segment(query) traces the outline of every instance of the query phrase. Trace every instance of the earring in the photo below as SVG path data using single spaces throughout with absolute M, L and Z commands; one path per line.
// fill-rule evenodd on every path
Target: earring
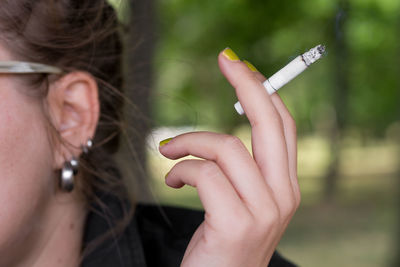
M 78 172 L 79 162 L 74 156 L 70 161 L 66 161 L 61 171 L 61 173 L 60 186 L 63 191 L 70 192 L 74 189 L 74 177 Z
M 78 173 L 79 163 L 78 159 L 77 159 L 74 157 L 72 157 L 71 161 L 70 159 L 70 163 L 71 165 L 73 170 L 73 174 L 76 175 Z
M 87 145 L 81 145 L 82 150 L 84 154 L 88 154 L 90 149 L 93 147 L 93 143 L 92 139 L 88 139 L 87 143 L 85 144 Z
M 70 161 L 66 161 L 61 171 L 60 184 L 60 186 L 63 191 L 70 192 L 74 189 L 74 176 L 77 175 L 79 167 L 79 161 L 74 156 Z M 87 145 L 81 145 L 81 146 L 83 153 L 88 154 L 90 149 L 93 147 L 93 141 L 89 138 L 86 144 Z

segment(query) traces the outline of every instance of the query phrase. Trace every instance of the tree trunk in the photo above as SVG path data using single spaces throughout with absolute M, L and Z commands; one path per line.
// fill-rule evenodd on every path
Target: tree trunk
M 339 173 L 338 172 L 340 160 L 340 156 L 341 134 L 347 123 L 348 99 L 349 88 L 348 73 L 349 64 L 348 55 L 348 48 L 343 30 L 346 28 L 346 18 L 349 12 L 349 5 L 347 0 L 344 0 L 339 3 L 338 11 L 335 23 L 335 34 L 332 36 L 336 36 L 334 43 L 334 64 L 335 86 L 333 94 L 333 103 L 336 113 L 336 122 L 332 124 L 332 128 L 329 135 L 329 139 L 331 146 L 331 161 L 325 179 L 324 197 L 327 202 L 333 201 L 337 192 L 338 186 Z
M 123 163 L 124 174 L 128 185 L 133 196 L 136 200 L 148 202 L 152 200 L 149 187 L 149 176 L 147 168 L 146 153 L 146 138 L 151 129 L 150 108 L 149 100 L 151 92 L 153 71 L 152 64 L 154 49 L 154 1 L 150 0 L 131 0 L 129 3 L 129 16 L 128 33 L 125 37 L 125 57 L 124 62 L 125 76 L 125 94 L 131 103 L 125 103 L 125 117 L 128 140 L 124 140 L 119 158 Z
M 394 264 L 390 265 L 394 267 L 400 266 L 400 210 L 400 136 L 397 136 L 397 149 L 398 163 L 397 174 L 396 176 L 398 184 L 397 185 L 397 204 L 398 202 L 397 208 L 398 206 L 397 213 L 397 224 L 394 241 L 394 250 L 393 248 L 394 255 L 392 263 Z M 398 38 L 397 45 L 397 59 L 400 60 L 400 38 Z M 397 19 L 397 29 L 400 29 L 400 16 L 398 16 Z M 399 92 L 400 92 L 400 81 L 398 78 L 397 80 L 398 85 L 397 83 L 398 92 Z M 398 106 L 397 115 L 398 113 L 398 118 L 400 118 L 400 106 Z M 397 97 L 399 104 L 400 102 L 400 94 L 398 93 L 397 92 Z M 397 68 L 398 73 L 400 73 L 400 69 L 398 65 Z

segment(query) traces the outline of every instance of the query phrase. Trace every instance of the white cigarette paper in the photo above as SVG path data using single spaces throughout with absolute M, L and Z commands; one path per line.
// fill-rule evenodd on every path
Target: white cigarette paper
M 307 52 L 297 57 L 276 73 L 266 80 L 263 84 L 266 90 L 270 95 L 274 93 L 293 79 L 305 70 L 313 63 L 315 62 L 323 56 L 325 52 L 325 46 L 321 45 L 318 45 Z M 240 115 L 244 115 L 244 111 L 239 101 L 234 105 L 236 110 Z

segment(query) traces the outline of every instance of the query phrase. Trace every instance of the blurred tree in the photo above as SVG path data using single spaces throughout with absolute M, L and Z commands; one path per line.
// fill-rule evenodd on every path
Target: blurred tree
M 391 266 L 395 267 L 400 266 L 400 230 L 400 137 L 398 134 L 395 138 L 397 143 L 398 155 L 399 162 L 398 163 L 397 182 L 397 229 L 395 237 L 396 236 L 394 244 L 394 254 L 393 261 Z M 400 61 L 400 14 L 398 14 L 396 20 L 397 18 L 397 23 L 396 23 L 398 31 L 396 49 L 397 47 L 397 59 L 399 63 Z M 399 93 L 396 98 L 397 98 L 397 102 L 399 103 L 397 110 L 397 115 L 400 121 L 400 93 Z M 398 81 L 397 88 L 398 92 L 400 92 L 400 81 Z M 398 130 L 397 133 L 400 134 L 400 125 L 397 130 Z M 399 72 L 399 76 L 400 74 L 400 70 L 398 70 Z
M 300 53 L 319 43 L 327 44 L 328 56 L 280 92 L 297 120 L 300 134 L 314 132 L 330 115 L 330 107 L 337 107 L 338 94 L 338 75 L 347 75 L 347 90 L 347 98 L 339 101 L 348 103 L 346 112 L 338 111 L 338 124 L 346 119 L 348 125 L 359 130 L 367 135 L 382 135 L 387 127 L 396 119 L 395 112 L 397 104 L 393 98 L 396 93 L 395 83 L 398 77 L 393 66 L 397 64 L 393 55 L 396 45 L 394 19 L 400 7 L 397 0 L 376 1 L 348 0 L 347 4 L 352 13 L 345 18 L 342 0 L 269 1 L 256 0 L 252 1 L 230 0 L 216 2 L 211 0 L 195 1 L 173 0 L 159 0 L 157 6 L 157 36 L 160 41 L 157 45 L 155 65 L 157 73 L 153 111 L 154 117 L 159 125 L 186 125 L 195 123 L 212 125 L 227 131 L 246 121 L 235 113 L 232 105 L 237 101 L 234 91 L 219 72 L 216 59 L 217 53 L 227 46 L 231 47 L 244 59 L 248 59 L 262 72 L 269 75 Z M 343 56 L 339 53 L 347 53 L 347 62 L 337 63 Z M 343 49 L 336 48 L 341 42 L 347 46 Z M 316 120 L 316 114 L 320 119 Z
M 325 201 L 329 202 L 333 200 L 336 192 L 339 176 L 340 149 L 341 145 L 341 135 L 346 126 L 348 115 L 348 105 L 349 83 L 349 62 L 348 58 L 349 56 L 347 42 L 344 31 L 346 27 L 346 17 L 350 15 L 349 4 L 347 0 L 340 0 L 338 6 L 334 23 L 331 23 L 336 26 L 331 28 L 334 32 L 330 35 L 336 38 L 332 41 L 335 45 L 333 48 L 335 56 L 333 60 L 334 66 L 333 65 L 334 84 L 334 88 L 331 101 L 335 110 L 334 122 L 330 124 L 331 128 L 329 132 L 330 154 L 331 158 L 325 179 L 325 186 L 324 195 Z
M 155 38 L 154 37 L 154 0 L 131 0 L 127 3 L 126 10 L 119 11 L 129 13 L 126 17 L 128 33 L 125 39 L 125 84 L 125 94 L 128 102 L 125 108 L 126 125 L 125 130 L 129 139 L 123 144 L 119 159 L 125 166 L 127 181 L 133 190 L 133 196 L 142 201 L 151 201 L 151 196 L 148 184 L 149 177 L 147 168 L 146 147 L 146 138 L 153 126 L 151 120 L 149 101 L 151 93 L 153 74 L 153 68 L 152 64 L 153 58 Z M 134 179 L 129 179 L 129 177 L 134 177 Z

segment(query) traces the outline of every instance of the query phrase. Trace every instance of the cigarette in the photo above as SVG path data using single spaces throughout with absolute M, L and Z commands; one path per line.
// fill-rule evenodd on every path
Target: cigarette
M 270 95 L 274 93 L 308 68 L 310 65 L 318 60 L 324 55 L 325 51 L 325 46 L 319 45 L 301 55 L 297 57 L 273 75 L 263 83 L 266 90 Z M 244 115 L 244 111 L 239 101 L 234 105 L 236 110 L 240 115 Z

